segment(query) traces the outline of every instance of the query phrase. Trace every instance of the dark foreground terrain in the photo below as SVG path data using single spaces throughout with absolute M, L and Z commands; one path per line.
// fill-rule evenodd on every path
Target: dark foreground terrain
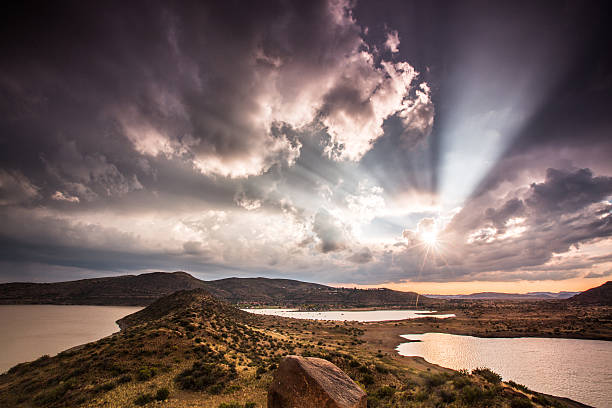
M 266 395 L 273 373 L 283 355 L 294 354 L 325 358 L 337 365 L 367 391 L 369 407 L 530 407 L 534 406 L 577 407 L 582 405 L 563 399 L 536 393 L 518 384 L 501 382 L 499 376 L 485 369 L 472 372 L 457 372 L 432 365 L 421 359 L 400 357 L 381 341 L 393 336 L 388 332 L 384 333 L 378 327 L 390 327 L 396 323 L 373 324 L 318 322 L 249 314 L 217 299 L 201 289 L 174 293 L 155 302 L 148 307 L 119 321 L 122 331 L 101 340 L 63 352 L 54 357 L 44 357 L 32 362 L 18 365 L 0 377 L 0 407 L 114 407 L 155 406 L 162 400 L 167 407 L 265 407 Z

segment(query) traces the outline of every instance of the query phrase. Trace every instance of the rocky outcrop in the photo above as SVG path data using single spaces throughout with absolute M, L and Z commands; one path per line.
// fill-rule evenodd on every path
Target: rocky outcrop
M 317 358 L 306 358 L 298 356 L 288 356 L 280 363 L 268 392 L 268 408 L 367 408 L 367 395 L 350 377 L 334 364 L 326 360 Z

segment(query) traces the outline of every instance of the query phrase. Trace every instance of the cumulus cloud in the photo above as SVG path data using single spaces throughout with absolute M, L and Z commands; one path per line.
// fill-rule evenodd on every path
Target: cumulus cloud
M 392 30 L 387 33 L 387 37 L 385 42 L 385 46 L 390 52 L 395 53 L 399 52 L 399 47 L 400 43 L 399 36 L 397 30 Z
M 345 249 L 348 245 L 350 241 L 349 233 L 344 225 L 342 225 L 341 221 L 332 216 L 327 210 L 321 208 L 315 215 L 313 223 L 313 230 L 320 242 L 320 250 L 324 253 L 339 251 Z
M 527 204 L 538 212 L 550 216 L 559 213 L 568 213 L 577 211 L 587 206 L 612 196 L 612 177 L 601 176 L 593 177 L 592 171 L 586 168 L 571 172 L 549 168 L 546 173 L 546 180 L 542 183 L 533 183 L 530 187 L 530 192 L 526 200 Z
M 73 196 L 60 191 L 56 191 L 51 197 L 51 199 L 59 201 L 65 201 L 75 203 L 81 202 L 80 201 L 79 197 Z
M 366 152 L 370 150 L 374 142 L 383 135 L 383 121 L 394 115 L 401 117 L 406 129 L 427 131 L 429 129 L 419 129 L 423 122 L 428 123 L 431 115 L 426 110 L 416 108 L 429 103 L 429 87 L 423 85 L 416 98 L 410 98 L 412 84 L 418 74 L 407 62 L 394 63 L 382 60 L 380 69 L 375 66 L 372 55 L 362 51 L 354 56 L 337 83 L 325 96 L 325 102 L 320 114 L 330 138 L 325 149 L 329 156 L 338 160 L 360 160 Z
M 274 166 L 292 166 L 300 155 L 302 142 L 289 134 L 309 126 L 321 126 L 328 134 L 326 153 L 337 160 L 359 160 L 383 134 L 382 121 L 393 115 L 401 115 L 411 130 L 427 116 L 419 107 L 430 92 L 424 83 L 415 97 L 410 96 L 418 73 L 406 62 L 375 61 L 374 53 L 362 37 L 362 28 L 353 17 L 350 2 L 343 0 L 306 2 L 273 2 L 263 7 L 253 4 L 235 8 L 207 3 L 141 4 L 148 12 L 140 14 L 138 5 L 117 5 L 116 13 L 108 13 L 102 4 L 88 8 L 78 5 L 53 8 L 45 21 L 26 19 L 22 28 L 24 32 L 56 23 L 65 27 L 61 30 L 48 29 L 43 46 L 45 53 L 21 53 L 6 57 L 12 63 L 1 66 L 12 98 L 26 102 L 34 91 L 39 99 L 54 103 L 34 106 L 31 112 L 55 134 L 70 139 L 122 138 L 130 142 L 134 153 L 147 157 L 185 160 L 203 174 L 237 178 L 263 174 Z M 34 49 L 34 39 L 24 34 L 17 49 Z M 63 36 L 66 32 L 81 32 L 66 48 Z M 96 145 L 92 142 L 83 144 L 83 154 L 94 157 L 87 145 Z M 37 136 L 41 129 L 30 129 L 30 134 Z M 36 69 L 44 65 L 44 76 Z M 110 163 L 115 159 L 104 155 Z
M 523 95 L 509 91 L 484 69 L 506 65 L 510 73 L 526 58 L 509 58 L 491 66 L 478 59 L 444 59 L 434 54 L 449 55 L 441 41 L 436 48 L 409 33 L 420 32 L 440 35 L 437 29 L 425 26 L 388 27 L 384 21 L 371 21 L 371 5 L 340 0 L 286 1 L 240 4 L 212 2 L 164 3 L 137 0 L 130 2 L 40 4 L 34 14 L 26 3 L 13 4 L 14 25 L 7 25 L 0 68 L 0 211 L 2 222 L 0 258 L 2 265 L 26 263 L 54 272 L 63 267 L 107 273 L 112 270 L 185 269 L 213 277 L 233 275 L 285 276 L 329 282 L 381 283 L 393 280 L 556 279 L 600 273 L 608 259 L 581 254 L 596 245 L 603 254 L 610 237 L 610 139 L 580 131 L 580 144 L 562 135 L 563 149 L 557 143 L 558 131 L 540 132 L 521 119 L 529 136 L 552 144 L 524 152 L 536 142 L 522 140 L 519 146 L 499 146 L 509 152 L 461 209 L 451 212 L 444 207 L 442 170 L 449 154 L 474 164 L 462 137 L 456 140 L 463 150 L 455 151 L 445 138 L 474 117 L 487 117 L 487 124 L 514 120 L 515 110 L 491 113 L 490 95 Z M 447 94 L 463 87 L 466 65 L 479 81 L 457 100 Z M 404 48 L 419 58 L 421 45 L 428 49 L 427 60 L 405 61 L 399 51 L 400 37 Z M 475 116 L 448 115 L 465 95 Z M 557 114 L 554 123 L 565 117 L 584 126 L 595 122 Z M 435 247 L 423 245 L 425 236 L 435 236 Z M 570 159 L 588 169 L 573 169 Z M 463 36 L 467 24 L 452 35 Z M 560 100 L 594 100 L 585 96 Z M 513 107 L 522 101 L 511 97 Z
M 369 262 L 372 261 L 373 257 L 372 251 L 367 247 L 362 247 L 362 248 L 355 252 L 350 256 L 346 259 L 354 263 L 360 264 L 364 264 Z
M 542 266 L 552 275 L 557 268 L 549 264 L 554 254 L 562 254 L 579 245 L 612 237 L 612 204 L 601 200 L 612 195 L 612 178 L 604 176 L 594 177 L 589 168 L 570 171 L 548 169 L 545 182 L 531 184 L 529 188 L 516 190 L 496 207 L 482 208 L 482 201 L 488 202 L 490 198 L 478 197 L 467 204 L 448 226 L 444 233 L 454 240 L 454 245 L 460 245 L 463 260 L 456 262 L 473 273 L 497 270 L 509 271 Z

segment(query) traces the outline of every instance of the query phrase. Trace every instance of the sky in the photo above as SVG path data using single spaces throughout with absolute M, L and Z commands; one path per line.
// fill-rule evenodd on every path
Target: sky
M 184 270 L 202 279 L 263 276 L 359 287 L 383 286 L 426 293 L 511 292 L 581 290 L 600 285 L 612 276 L 612 35 L 608 2 L 558 1 L 275 1 L 172 2 L 139 0 L 96 2 L 12 2 L 3 14 L 0 68 L 0 282 L 21 281 L 47 282 L 158 271 Z

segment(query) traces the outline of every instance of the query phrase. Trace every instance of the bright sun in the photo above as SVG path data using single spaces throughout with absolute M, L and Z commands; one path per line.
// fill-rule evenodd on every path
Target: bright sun
M 421 237 L 422 241 L 427 245 L 431 247 L 432 246 L 436 246 L 437 242 L 438 242 L 437 231 L 433 230 L 430 231 L 422 232 Z

